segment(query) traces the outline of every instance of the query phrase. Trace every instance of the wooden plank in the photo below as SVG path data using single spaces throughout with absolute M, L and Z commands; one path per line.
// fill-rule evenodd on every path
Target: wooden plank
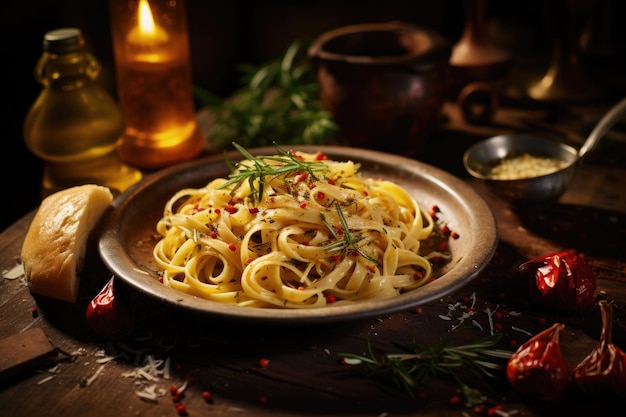
M 40 328 L 32 328 L 25 331 L 11 335 L 0 340 L 0 381 L 3 381 L 30 369 L 34 369 L 47 363 L 51 362 L 56 355 L 56 348 L 52 345 L 44 331 Z

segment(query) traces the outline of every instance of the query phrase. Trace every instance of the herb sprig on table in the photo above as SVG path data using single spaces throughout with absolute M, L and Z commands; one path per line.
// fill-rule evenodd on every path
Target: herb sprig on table
M 481 393 L 467 384 L 464 379 L 470 376 L 481 378 L 485 377 L 499 379 L 503 376 L 504 368 L 503 364 L 495 360 L 499 359 L 506 361 L 511 356 L 512 352 L 496 348 L 502 336 L 500 332 L 468 344 L 455 346 L 449 346 L 444 341 L 422 348 L 413 342 L 404 347 L 405 353 L 376 353 L 368 341 L 367 352 L 363 354 L 347 353 L 338 354 L 345 359 L 345 363 L 358 366 L 365 375 L 391 384 L 407 393 L 411 396 L 415 395 L 416 389 L 427 384 L 429 378 L 444 378 L 453 380 L 461 389 L 467 403 L 471 405 L 481 404 L 483 400 Z
M 200 106 L 208 108 L 212 116 L 212 125 L 208 135 L 208 141 L 219 150 L 236 142 L 247 148 L 268 146 L 275 142 L 286 145 L 291 144 L 321 145 L 330 143 L 339 129 L 330 113 L 323 108 L 319 98 L 319 84 L 310 61 L 303 54 L 303 42 L 295 39 L 288 47 L 280 59 L 272 60 L 259 66 L 241 65 L 239 69 L 243 72 L 242 85 L 232 96 L 223 100 L 197 87 L 195 94 Z

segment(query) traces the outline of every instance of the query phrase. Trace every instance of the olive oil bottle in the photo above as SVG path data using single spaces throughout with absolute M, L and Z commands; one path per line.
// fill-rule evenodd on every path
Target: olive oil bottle
M 42 196 L 73 186 L 88 183 L 93 183 L 109 187 L 115 192 L 121 192 L 142 178 L 141 171 L 122 162 L 118 150 L 125 125 L 121 112 L 115 101 L 96 81 L 101 69 L 101 63 L 86 50 L 81 30 L 76 28 L 61 28 L 45 33 L 43 41 L 43 53 L 36 65 L 34 73 L 37 81 L 44 86 L 42 90 L 26 116 L 23 129 L 25 143 L 30 151 L 45 161 L 42 183 Z

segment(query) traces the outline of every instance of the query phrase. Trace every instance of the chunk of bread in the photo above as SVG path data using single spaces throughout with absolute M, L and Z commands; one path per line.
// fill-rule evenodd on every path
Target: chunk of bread
M 92 184 L 87 184 L 62 190 L 48 196 L 41 203 L 28 229 L 21 251 L 21 258 L 24 268 L 26 280 L 31 293 L 75 303 L 78 295 L 79 279 L 77 275 L 83 268 L 89 235 L 111 204 L 114 197 L 109 188 Z

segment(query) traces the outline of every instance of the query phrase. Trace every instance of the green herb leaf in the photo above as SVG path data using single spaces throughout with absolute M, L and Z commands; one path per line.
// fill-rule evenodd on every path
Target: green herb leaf
M 344 213 L 339 202 L 335 200 L 335 207 L 341 224 L 343 235 L 343 239 L 338 235 L 335 229 L 327 220 L 325 215 L 320 211 L 320 216 L 322 221 L 336 241 L 325 246 L 322 248 L 328 252 L 340 252 L 342 257 L 351 251 L 356 251 L 358 254 L 376 265 L 380 265 L 380 262 L 370 256 L 362 250 L 358 243 L 362 241 L 365 237 L 360 234 L 353 234 L 350 230 Z
M 451 379 L 457 383 L 463 393 L 468 404 L 476 404 L 482 402 L 482 396 L 479 391 L 472 388 L 463 381 L 463 377 L 469 375 L 481 378 L 485 377 L 497 379 L 501 377 L 504 370 L 503 363 L 494 361 L 498 359 L 507 360 L 513 352 L 495 348 L 503 335 L 498 333 L 468 344 L 456 346 L 447 346 L 443 341 L 429 346 L 423 349 L 413 343 L 407 346 L 404 353 L 375 353 L 369 341 L 366 354 L 342 353 L 338 356 L 360 361 L 360 368 L 365 375 L 389 381 L 398 388 L 413 396 L 417 387 L 425 385 L 430 377 L 435 377 Z
M 317 161 L 302 161 L 294 156 L 291 152 L 286 151 L 274 143 L 278 155 L 264 156 L 254 156 L 249 151 L 239 144 L 234 142 L 232 145 L 244 156 L 245 160 L 250 161 L 251 165 L 239 163 L 235 164 L 235 170 L 229 175 L 229 179 L 217 188 L 222 189 L 234 186 L 231 193 L 233 193 L 246 181 L 248 182 L 252 193 L 251 197 L 257 201 L 262 201 L 264 194 L 265 187 L 267 182 L 278 177 L 285 178 L 296 173 L 307 172 L 312 180 L 318 180 L 317 175 L 327 172 L 327 167 L 323 162 Z
M 330 143 L 338 131 L 338 127 L 329 112 L 324 109 L 319 99 L 319 84 L 308 58 L 302 54 L 302 42 L 296 39 L 288 47 L 281 59 L 271 61 L 258 67 L 250 66 L 239 66 L 245 75 L 242 80 L 245 84 L 230 97 L 225 100 L 218 100 L 215 96 L 196 88 L 196 96 L 201 106 L 209 109 L 212 115 L 212 125 L 207 139 L 217 148 L 222 149 L 231 143 L 236 142 L 247 148 L 267 146 L 275 142 L 283 144 L 301 144 L 318 145 Z

